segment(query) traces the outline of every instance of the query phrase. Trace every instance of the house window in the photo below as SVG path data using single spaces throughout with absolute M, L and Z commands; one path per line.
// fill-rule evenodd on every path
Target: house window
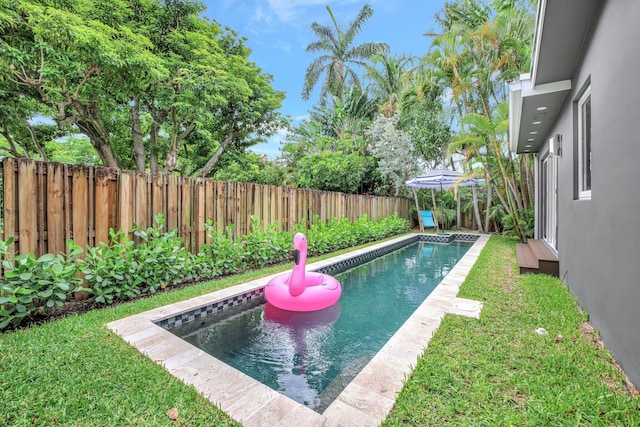
M 591 87 L 589 86 L 581 96 L 578 102 L 578 175 L 578 195 L 580 199 L 591 199 L 591 151 L 591 138 L 592 134 L 591 130 L 592 126 L 591 117 Z

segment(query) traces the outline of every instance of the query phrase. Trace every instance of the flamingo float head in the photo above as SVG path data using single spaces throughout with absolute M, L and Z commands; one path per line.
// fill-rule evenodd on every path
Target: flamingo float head
M 307 252 L 308 246 L 306 236 L 302 233 L 298 233 L 294 236 L 293 245 L 293 250 L 294 266 L 289 281 L 289 293 L 293 296 L 297 296 L 304 292 L 305 286 L 305 272 Z

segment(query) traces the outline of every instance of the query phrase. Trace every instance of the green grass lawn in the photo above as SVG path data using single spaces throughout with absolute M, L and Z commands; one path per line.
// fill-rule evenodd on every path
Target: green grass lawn
M 570 426 L 596 426 L 601 425 L 640 426 L 640 402 L 636 392 L 629 387 L 610 354 L 599 342 L 598 335 L 587 322 L 587 315 L 578 308 L 573 297 L 559 279 L 544 275 L 518 275 L 514 240 L 492 236 L 460 290 L 459 296 L 485 302 L 480 320 L 452 315 L 447 315 L 405 385 L 384 425 L 389 426 L 397 425 Z M 537 335 L 536 328 L 544 328 L 549 335 Z
M 577 308 L 574 300 L 559 280 L 544 276 L 517 276 L 514 240 L 492 237 L 462 288 L 460 296 L 486 302 L 480 320 L 447 315 L 405 386 L 384 425 L 640 425 L 639 399 L 625 388 L 624 381 L 608 351 L 594 343 L 597 336 L 585 326 L 586 315 Z M 154 297 L 52 322 L 45 325 L 0 335 L 0 425 L 24 426 L 41 425 L 87 426 L 170 425 L 180 426 L 231 425 L 236 424 L 220 410 L 106 329 L 106 322 L 291 268 L 283 265 L 158 295 Z M 170 408 L 178 408 L 178 419 L 174 422 L 166 415 Z M 543 337 L 534 332 L 540 326 L 550 333 Z

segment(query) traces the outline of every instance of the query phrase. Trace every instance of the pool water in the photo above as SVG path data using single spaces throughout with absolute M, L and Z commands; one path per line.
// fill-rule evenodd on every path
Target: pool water
M 336 276 L 344 289 L 339 303 L 318 312 L 298 313 L 281 310 L 267 303 L 254 302 L 168 329 L 173 333 L 197 347 L 294 400 L 318 412 L 322 413 L 410 316 L 473 244 L 466 242 L 454 242 L 447 244 L 417 242 Z

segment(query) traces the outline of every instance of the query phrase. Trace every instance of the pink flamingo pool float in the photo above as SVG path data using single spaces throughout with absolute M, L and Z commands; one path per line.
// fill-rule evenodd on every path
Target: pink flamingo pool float
M 305 312 L 321 310 L 331 306 L 337 302 L 341 295 L 342 291 L 340 283 L 333 277 L 329 275 L 315 272 L 305 272 L 307 253 L 308 248 L 306 236 L 302 233 L 297 233 L 294 237 L 293 244 L 294 266 L 291 273 L 283 273 L 270 280 L 265 288 L 265 296 L 268 302 L 277 307 L 284 310 Z

